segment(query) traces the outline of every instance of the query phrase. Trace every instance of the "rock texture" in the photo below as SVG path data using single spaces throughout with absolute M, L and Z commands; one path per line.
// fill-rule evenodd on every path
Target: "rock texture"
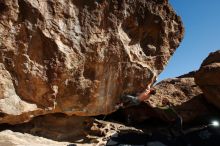
M 220 50 L 217 51 L 209 54 L 209 55 L 203 62 L 200 68 L 197 72 L 195 78 L 196 83 L 199 85 L 203 92 L 206 98 L 209 102 L 213 104 L 217 107 L 220 108 Z
M 0 145 L 8 146 L 25 145 L 38 145 L 42 146 L 51 145 L 60 146 L 58 145 L 67 146 L 83 145 L 100 146 L 104 146 L 111 136 L 117 133 L 122 132 L 135 132 L 139 133 L 143 131 L 132 127 L 128 127 L 124 125 L 95 119 L 90 117 L 67 116 L 63 114 L 49 114 L 47 115 L 42 115 L 38 117 L 33 118 L 30 122 L 16 125 L 9 125 L 5 124 L 0 126 L 1 131 L 0 134 Z
M 168 121 L 173 120 L 177 117 L 174 113 L 167 112 L 163 107 L 166 107 L 167 103 L 170 103 L 179 115 L 181 115 L 183 119 L 183 122 L 188 122 L 196 119 L 197 118 L 213 114 L 212 111 L 214 111 L 212 107 L 208 104 L 207 103 L 201 90 L 195 83 L 191 73 L 187 75 L 184 75 L 184 77 L 169 79 L 162 81 L 155 86 L 156 92 L 157 90 L 156 94 L 151 96 L 148 102 L 152 107 L 155 107 L 155 109 L 161 118 Z
M 3 146 L 26 146 L 30 145 L 35 146 L 67 146 L 71 144 L 68 142 L 60 142 L 47 139 L 42 137 L 34 136 L 30 134 L 17 132 L 14 132 L 10 130 L 0 131 L 0 145 Z M 74 146 L 73 144 L 72 146 Z
M 202 92 L 199 87 L 195 84 L 194 79 L 195 78 L 171 78 L 173 79 L 168 79 L 164 80 L 159 83 L 154 87 L 156 90 L 156 94 L 151 96 L 150 98 L 147 102 L 153 107 L 161 107 L 166 106 L 168 102 L 175 106 L 181 105 L 182 104 L 190 100 L 194 97 L 200 94 L 202 94 Z
M 118 97 L 125 93 L 129 93 L 144 89 L 146 85 L 151 84 L 155 81 L 155 77 L 160 73 L 179 44 L 183 36 L 184 30 L 180 19 L 175 13 L 166 0 L 150 0 L 142 1 L 120 0 L 116 1 L 96 0 L 92 1 L 84 0 L 63 0 L 59 1 L 45 0 L 38 1 L 34 0 L 0 0 L 0 73 L 1 98 L 0 104 L 1 118 L 0 123 L 17 123 L 27 121 L 35 116 L 50 113 L 65 113 L 71 115 L 89 116 L 93 115 L 106 114 L 116 110 L 115 106 L 118 101 Z
M 209 104 L 206 100 L 202 91 L 196 83 L 195 84 L 194 77 L 196 72 L 191 72 L 176 78 L 172 78 L 164 80 L 158 83 L 153 87 L 156 91 L 156 95 L 151 95 L 149 99 L 140 105 L 132 107 L 127 108 L 116 112 L 116 118 L 112 117 L 129 124 L 134 123 L 138 124 L 150 119 L 157 119 L 163 120 L 168 122 L 172 122 L 178 116 L 170 110 L 166 110 L 168 109 L 168 104 L 172 105 L 174 110 L 183 117 L 183 122 L 191 122 L 197 118 L 201 118 L 208 115 L 215 115 L 218 111 Z
M 165 110 L 168 103 L 171 104 L 178 114 L 182 116 L 184 122 L 188 122 L 196 119 L 196 118 L 204 116 L 209 115 L 212 113 L 213 109 L 206 101 L 202 92 L 200 88 L 195 84 L 194 79 L 194 73 L 190 73 L 177 78 L 167 79 L 160 82 L 154 87 L 156 90 L 156 94 L 151 96 L 150 99 L 145 102 L 153 108 L 152 110 L 151 108 L 153 115 L 146 114 L 145 118 L 146 117 L 158 117 L 164 119 L 162 120 L 171 121 L 177 116 L 174 113 L 168 112 Z M 143 117 L 144 113 L 140 117 L 144 118 Z

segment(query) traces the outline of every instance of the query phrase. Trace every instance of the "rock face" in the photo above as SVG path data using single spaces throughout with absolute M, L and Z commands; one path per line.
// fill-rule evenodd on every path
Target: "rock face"
M 199 87 L 195 84 L 194 79 L 194 78 L 189 77 L 191 78 L 177 78 L 167 79 L 162 81 L 155 86 L 156 92 L 156 94 L 151 96 L 148 102 L 152 107 L 159 107 L 166 106 L 167 104 L 167 102 L 172 103 L 172 105 L 177 106 L 182 104 L 190 100 L 194 97 L 200 94 L 202 94 L 202 92 Z
M 205 96 L 208 101 L 213 104 L 217 107 L 220 108 L 220 50 L 217 51 L 209 54 L 209 55 L 203 62 L 200 68 L 197 72 L 195 78 L 196 83 L 198 84 L 204 93 Z
M 211 114 L 213 110 L 211 106 L 207 103 L 201 90 L 195 83 L 194 81 L 193 74 L 187 74 L 189 75 L 184 75 L 184 77 L 169 79 L 162 81 L 155 86 L 156 92 L 156 94 L 151 96 L 149 100 L 147 101 L 150 106 L 154 107 L 157 112 L 159 117 L 168 121 L 172 120 L 173 119 L 177 116 L 173 113 L 168 112 L 163 108 L 161 107 L 165 107 L 169 102 L 171 104 L 178 114 L 182 116 L 184 122 L 188 122 L 194 120 L 199 117 L 205 116 Z
M 110 113 L 116 110 L 115 106 L 118 101 L 118 97 L 125 93 L 137 92 L 155 81 L 155 77 L 160 73 L 179 44 L 183 36 L 184 30 L 180 19 L 174 12 L 166 0 L 149 0 L 143 1 L 139 0 L 135 1 L 127 0 L 110 1 L 102 0 L 95 1 L 81 0 L 75 0 L 71 1 L 67 0 L 56 1 L 46 0 L 42 1 L 30 0 L 0 0 L 0 78 L 1 85 L 0 94 L 0 104 L 1 118 L 0 123 L 11 123 L 13 124 L 26 121 L 35 116 L 50 113 L 63 113 L 71 115 L 88 116 Z

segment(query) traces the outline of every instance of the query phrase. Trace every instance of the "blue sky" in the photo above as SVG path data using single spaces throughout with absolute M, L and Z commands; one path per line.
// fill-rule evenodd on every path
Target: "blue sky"
M 220 49 L 220 0 L 170 0 L 170 3 L 176 12 L 182 19 L 185 29 L 185 33 L 183 41 L 177 49 L 175 53 L 171 58 L 167 66 L 163 72 L 159 76 L 159 81 L 166 78 L 170 78 L 178 76 L 189 72 L 195 70 L 199 68 L 203 60 L 207 57 L 209 53 Z

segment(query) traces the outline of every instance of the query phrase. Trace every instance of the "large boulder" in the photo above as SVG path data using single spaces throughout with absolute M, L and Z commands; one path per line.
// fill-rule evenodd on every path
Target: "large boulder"
M 149 105 L 155 109 L 159 117 L 167 121 L 171 121 L 177 117 L 176 113 L 180 115 L 183 119 L 183 122 L 189 122 L 194 120 L 197 118 L 201 118 L 208 115 L 213 114 L 214 109 L 207 103 L 201 90 L 195 83 L 194 78 L 192 74 L 188 74 L 181 77 L 171 79 L 167 79 L 162 81 L 155 86 L 156 92 L 156 94 L 151 96 L 149 100 L 147 102 Z M 175 112 L 170 112 L 166 110 L 168 104 L 174 108 Z
M 220 50 L 217 51 L 209 54 L 209 55 L 203 62 L 200 68 L 197 72 L 195 78 L 196 83 L 199 85 L 203 92 L 206 98 L 209 102 L 213 104 L 217 107 L 220 108 Z
M 194 97 L 199 95 L 203 93 L 202 92 L 199 87 L 195 84 L 194 79 L 195 78 L 169 78 L 171 79 L 167 79 L 160 82 L 154 87 L 156 91 L 156 93 L 155 95 L 151 95 L 149 100 L 147 102 L 153 107 L 161 107 L 166 106 L 168 102 L 172 104 L 174 106 L 182 105 L 184 103 L 190 100 Z
M 116 110 L 116 105 L 121 95 L 127 93 L 138 92 L 154 82 L 157 75 L 161 72 L 183 37 L 184 30 L 180 18 L 175 13 L 167 1 L 168 0 L 138 0 L 134 1 L 128 0 L 112 0 L 108 1 L 102 0 L 76 0 L 72 1 L 68 0 L 57 1 L 15 0 L 0 0 L 0 63 L 1 67 L 0 76 L 1 87 L 0 91 L 0 105 L 1 116 L 0 123 L 17 123 L 27 121 L 35 116 L 50 113 L 63 113 L 71 115 L 88 116 L 107 114 Z

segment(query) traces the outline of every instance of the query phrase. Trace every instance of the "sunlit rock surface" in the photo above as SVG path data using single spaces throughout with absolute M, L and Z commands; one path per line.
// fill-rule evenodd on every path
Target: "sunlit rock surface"
M 41 137 L 32 135 L 31 134 L 16 132 L 14 132 L 10 130 L 0 131 L 0 145 L 5 146 L 26 146 L 30 145 L 37 146 L 66 146 L 70 144 L 69 142 L 61 142 L 55 141 Z
M 158 117 L 160 117 L 165 120 L 170 121 L 175 121 L 175 120 L 179 114 L 183 118 L 183 122 L 187 122 L 195 120 L 197 118 L 206 116 L 212 114 L 214 114 L 214 110 L 206 101 L 202 91 L 201 90 L 196 84 L 194 80 L 194 73 L 192 74 L 187 74 L 182 76 L 182 77 L 167 79 L 162 81 L 155 86 L 156 92 L 156 94 L 151 96 L 147 103 L 151 106 L 157 111 L 158 115 Z M 173 108 L 173 112 L 169 107 L 169 106 Z
M 208 101 L 217 107 L 220 108 L 220 50 L 218 50 L 218 51 L 210 53 L 208 57 L 204 60 L 200 68 L 196 74 L 195 78 L 196 82 L 200 87 L 204 93 L 205 96 Z
M 149 99 L 143 103 L 141 105 L 124 109 L 120 113 L 125 119 L 124 121 L 130 122 L 134 122 L 139 123 L 149 119 L 155 118 L 169 122 L 175 122 L 179 115 L 181 117 L 184 123 L 190 122 L 203 117 L 216 114 L 218 111 L 211 105 L 207 102 L 201 89 L 196 84 L 194 80 L 195 72 L 190 72 L 190 73 L 183 75 L 179 77 L 175 78 L 166 79 L 156 84 L 153 88 L 155 89 L 156 93 L 155 95 L 151 95 Z
M 18 123 L 26 121 L 37 115 L 60 112 L 72 115 L 88 116 L 111 113 L 116 110 L 115 106 L 119 98 L 122 94 L 140 91 L 144 89 L 148 84 L 152 84 L 155 80 L 156 76 L 160 73 L 179 44 L 183 36 L 184 30 L 180 19 L 175 13 L 166 0 L 162 0 L 132 1 L 128 0 L 108 1 L 102 0 L 98 1 L 78 0 L 69 1 L 69 0 L 56 1 L 48 0 L 0 0 L 0 39 L 1 89 L 1 93 L 0 109 L 2 113 L 0 123 Z M 7 83 L 3 81 L 5 72 L 7 74 L 5 79 Z M 19 109 L 21 104 L 25 108 Z M 10 91 L 4 91 L 10 87 Z M 13 96 L 7 96 L 8 92 Z

